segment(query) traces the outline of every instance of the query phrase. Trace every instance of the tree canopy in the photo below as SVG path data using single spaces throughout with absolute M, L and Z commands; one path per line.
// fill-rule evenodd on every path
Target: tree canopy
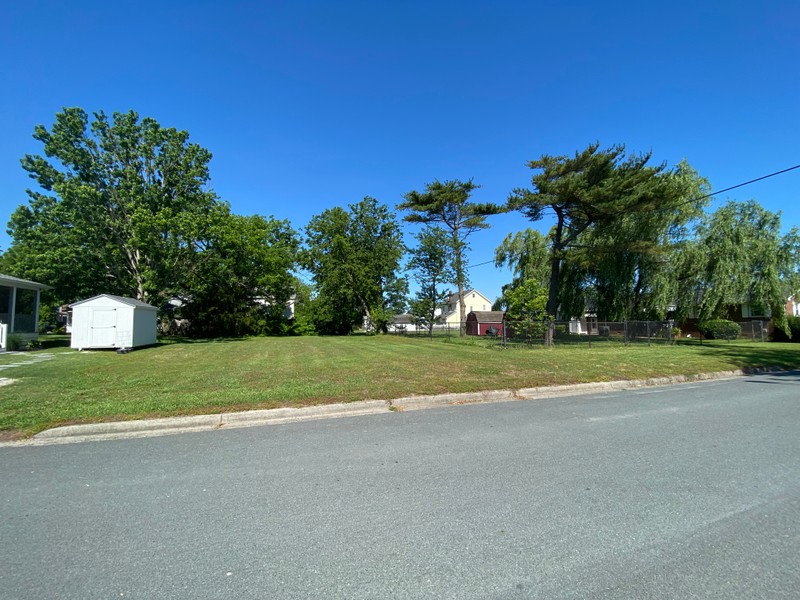
M 686 278 L 684 296 L 701 321 L 727 317 L 732 307 L 746 303 L 757 310 L 771 313 L 776 326 L 783 328 L 786 323 L 784 308 L 798 264 L 793 254 L 797 232 L 793 230 L 783 237 L 780 233 L 780 216 L 761 207 L 757 202 L 751 200 L 744 202 L 730 201 L 705 219 L 697 229 L 696 237 L 686 250 L 684 264 L 691 277 Z
M 306 228 L 306 246 L 302 254 L 302 265 L 312 274 L 315 290 L 313 314 L 316 327 L 320 333 L 345 334 L 366 322 L 368 327 L 385 332 L 390 317 L 404 308 L 407 283 L 398 273 L 404 249 L 400 227 L 394 215 L 385 205 L 380 205 L 374 198 L 366 197 L 360 202 L 349 206 L 349 211 L 337 206 L 313 217 Z
M 412 211 L 403 218 L 407 222 L 439 225 L 449 232 L 452 252 L 452 267 L 455 274 L 455 282 L 458 287 L 461 335 L 465 334 L 466 319 L 464 294 L 467 283 L 465 251 L 469 248 L 467 240 L 472 233 L 489 227 L 485 217 L 501 212 L 502 208 L 494 204 L 469 202 L 472 191 L 480 187 L 471 180 L 464 182 L 456 180 L 441 182 L 435 181 L 426 185 L 425 192 L 412 191 L 404 195 L 405 201 L 398 205 L 398 209 Z
M 239 217 L 208 188 L 210 152 L 189 140 L 189 133 L 161 126 L 152 118 L 140 118 L 136 112 L 89 115 L 81 108 L 67 108 L 57 114 L 51 129 L 38 125 L 33 137 L 43 144 L 44 155 L 26 155 L 20 162 L 40 189 L 28 191 L 28 203 L 16 208 L 8 225 L 13 244 L 2 256 L 3 269 L 21 277 L 46 282 L 54 288 L 51 297 L 58 305 L 101 293 L 131 296 L 158 306 L 177 301 L 184 317 L 191 317 L 192 328 L 199 333 L 224 335 L 270 331 L 277 325 L 266 325 L 270 315 L 282 313 L 294 289 L 293 271 L 299 242 L 288 223 L 258 216 Z
M 636 305 L 637 294 L 656 289 L 648 279 L 657 270 L 666 241 L 700 210 L 701 200 L 693 201 L 693 194 L 704 184 L 685 163 L 673 170 L 667 170 L 665 165 L 649 166 L 650 153 L 625 156 L 625 148 L 621 145 L 602 150 L 597 143 L 572 156 L 544 156 L 527 164 L 538 173 L 532 175 L 532 189 L 514 189 L 507 205 L 535 221 L 542 219 L 548 209 L 555 215 L 555 223 L 548 237 L 550 245 L 547 314 L 578 317 L 585 311 L 588 292 L 594 295 L 597 310 L 607 310 L 607 316 L 627 318 L 644 310 Z
M 168 296 L 179 284 L 208 216 L 220 202 L 208 188 L 210 152 L 189 140 L 188 132 L 162 127 L 152 118 L 140 119 L 136 112 L 114 113 L 110 120 L 103 112 L 95 113 L 93 121 L 81 108 L 68 108 L 59 113 L 50 131 L 42 124 L 35 128 L 34 138 L 43 143 L 44 155 L 25 155 L 21 164 L 43 191 L 28 190 L 29 202 L 14 211 L 9 224 L 14 259 L 19 270 L 51 283 L 65 300 L 101 292 L 117 293 L 148 301 Z
M 452 249 L 448 233 L 441 228 L 429 226 L 416 234 L 417 245 L 410 250 L 411 258 L 407 266 L 419 288 L 415 298 L 411 301 L 411 314 L 416 318 L 418 323 L 428 328 L 431 335 L 437 319 L 437 311 L 444 302 L 447 292 L 440 287 L 444 284 L 455 281 L 455 274 L 452 266 L 453 262 Z

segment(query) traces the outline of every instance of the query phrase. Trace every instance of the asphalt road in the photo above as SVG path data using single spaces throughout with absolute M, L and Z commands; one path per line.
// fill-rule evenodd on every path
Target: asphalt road
M 800 598 L 800 372 L 600 395 L 457 407 L 148 438 L 49 446 L 0 448 L 0 597 L 5 599 L 216 598 L 460 598 Z

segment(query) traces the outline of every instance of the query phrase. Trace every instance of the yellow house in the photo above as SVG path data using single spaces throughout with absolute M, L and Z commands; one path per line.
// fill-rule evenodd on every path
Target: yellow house
M 458 328 L 460 326 L 459 303 L 459 298 L 457 293 L 450 292 L 440 310 L 439 321 L 442 326 L 454 327 Z M 492 302 L 485 295 L 474 289 L 464 292 L 465 309 L 464 318 L 465 322 L 467 314 L 473 311 L 488 311 L 492 310 Z

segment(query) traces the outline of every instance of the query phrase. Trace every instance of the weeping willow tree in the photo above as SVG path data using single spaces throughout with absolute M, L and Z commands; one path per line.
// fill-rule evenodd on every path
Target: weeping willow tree
M 556 219 L 548 237 L 548 261 L 549 275 L 547 313 L 565 318 L 583 315 L 588 307 L 604 319 L 613 320 L 662 317 L 675 300 L 679 274 L 673 267 L 676 254 L 689 230 L 691 222 L 701 215 L 707 184 L 685 161 L 670 170 L 663 164 L 653 166 L 649 164 L 650 154 L 634 154 L 626 156 L 624 146 L 615 146 L 602 151 L 596 143 L 574 156 L 544 156 L 528 165 L 538 171 L 532 178 L 533 189 L 516 189 L 509 199 L 509 207 L 518 210 L 535 222 L 551 211 Z
M 783 306 L 793 286 L 797 285 L 798 260 L 800 256 L 797 228 L 781 237 L 780 215 L 765 209 L 753 200 L 742 202 L 730 201 L 705 219 L 697 228 L 695 239 L 686 245 L 680 258 L 682 267 L 689 275 L 683 280 L 682 290 L 683 304 L 692 308 L 700 320 L 726 317 L 734 306 L 746 303 L 771 315 L 775 326 L 784 329 L 787 324 Z
M 511 293 L 529 282 L 535 282 L 538 287 L 546 293 L 548 289 L 549 277 L 549 256 L 547 237 L 538 231 L 529 228 L 519 232 L 508 234 L 496 249 L 494 263 L 497 268 L 505 267 L 510 268 L 512 275 L 512 281 L 502 286 L 502 295 L 494 304 L 493 310 L 508 310 L 511 303 Z
M 670 308 L 677 305 L 681 280 L 688 275 L 681 267 L 680 261 L 693 227 L 702 216 L 708 184 L 685 161 L 672 170 L 661 175 L 665 196 L 680 199 L 662 207 L 622 214 L 618 218 L 587 230 L 565 256 L 563 281 L 561 293 L 562 311 L 577 316 L 587 307 L 604 320 L 649 319 L 665 319 Z

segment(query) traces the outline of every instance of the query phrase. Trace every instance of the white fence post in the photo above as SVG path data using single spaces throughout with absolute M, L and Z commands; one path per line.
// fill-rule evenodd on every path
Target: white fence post
M 0 323 L 0 350 L 7 350 L 7 331 L 8 327 L 7 324 Z

